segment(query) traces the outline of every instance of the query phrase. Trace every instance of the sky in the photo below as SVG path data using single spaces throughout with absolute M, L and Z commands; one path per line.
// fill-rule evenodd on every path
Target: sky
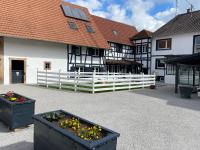
M 179 13 L 177 14 L 185 13 L 188 8 L 190 8 L 190 4 L 193 4 L 194 8 L 193 10 L 199 10 L 200 8 L 200 0 L 177 0 L 178 2 L 178 9 L 176 9 L 176 0 L 66 0 L 66 1 L 86 7 L 87 7 L 92 14 L 124 23 L 134 26 L 139 30 L 146 29 L 151 31 L 155 31 L 166 23 L 171 19 L 176 16 L 177 12 Z

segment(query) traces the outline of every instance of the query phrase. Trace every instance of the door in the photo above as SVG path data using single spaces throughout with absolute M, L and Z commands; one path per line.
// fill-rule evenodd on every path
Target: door
M 24 83 L 25 81 L 25 61 L 23 60 L 11 60 L 11 83 L 15 84 L 20 83 Z

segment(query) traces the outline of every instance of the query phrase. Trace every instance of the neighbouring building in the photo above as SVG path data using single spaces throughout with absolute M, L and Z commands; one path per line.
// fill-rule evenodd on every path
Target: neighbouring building
M 152 41 L 152 32 L 145 30 L 140 31 L 139 33 L 132 37 L 132 40 L 134 44 L 135 50 L 135 61 L 136 61 L 141 64 L 142 64 L 142 72 L 146 74 L 150 74 L 151 72 L 151 57 Z
M 166 61 L 173 58 L 181 57 L 185 55 L 189 55 L 200 52 L 200 11 L 196 11 L 192 12 L 188 11 L 187 13 L 178 15 L 154 33 L 153 32 L 152 47 L 152 60 L 151 71 L 156 73 L 158 81 L 159 80 L 163 80 L 166 82 L 164 83 L 169 83 L 174 84 L 175 82 L 175 65 L 173 64 L 168 64 L 166 65 L 165 61 Z M 183 68 L 182 72 L 184 72 L 191 73 L 191 81 L 193 76 L 195 75 L 188 70 Z
M 111 47 L 107 50 L 105 52 L 106 61 L 105 62 L 106 66 L 106 70 L 110 72 L 133 73 L 137 73 L 141 72 L 141 68 L 142 66 L 141 62 L 136 62 L 135 59 L 135 48 L 134 44 L 131 40 L 132 37 L 138 33 L 138 32 L 134 26 L 132 26 L 114 21 L 103 18 L 97 16 L 93 16 L 94 19 L 98 27 L 110 46 Z

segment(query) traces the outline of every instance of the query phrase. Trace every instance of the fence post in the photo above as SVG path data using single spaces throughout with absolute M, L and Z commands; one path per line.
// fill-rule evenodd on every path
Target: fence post
M 154 85 L 156 85 L 156 73 L 154 71 Z
M 48 89 L 48 80 L 47 69 L 46 70 L 46 86 Z
M 37 70 L 37 87 L 39 84 L 38 79 L 39 81 L 38 76 L 38 67 Z
M 63 88 L 62 87 L 61 78 L 61 68 L 59 71 L 59 89 Z
M 113 73 L 113 93 L 115 90 L 115 73 Z
M 77 74 L 75 70 L 74 75 L 74 91 L 77 92 L 77 86 L 76 82 Z
M 142 73 L 142 88 L 144 88 L 144 73 Z
M 95 92 L 95 80 L 96 70 L 94 70 L 92 78 L 92 94 L 96 93 Z
M 131 89 L 131 81 L 132 83 L 131 79 L 132 80 L 131 76 L 131 72 L 129 72 L 129 92 Z

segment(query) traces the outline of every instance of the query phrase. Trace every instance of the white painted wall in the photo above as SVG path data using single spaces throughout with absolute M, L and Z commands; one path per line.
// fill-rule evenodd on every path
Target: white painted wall
M 45 42 L 33 40 L 27 40 L 12 38 L 5 37 L 4 40 L 4 84 L 9 84 L 10 81 L 9 76 L 9 59 L 12 58 L 23 58 L 27 59 L 26 74 L 26 84 L 35 84 L 37 81 L 37 68 L 40 70 L 44 70 L 44 62 L 46 61 L 51 62 L 51 71 L 55 71 L 57 72 L 60 68 L 64 72 L 68 71 L 67 70 L 67 46 L 64 44 L 55 43 L 49 42 Z

